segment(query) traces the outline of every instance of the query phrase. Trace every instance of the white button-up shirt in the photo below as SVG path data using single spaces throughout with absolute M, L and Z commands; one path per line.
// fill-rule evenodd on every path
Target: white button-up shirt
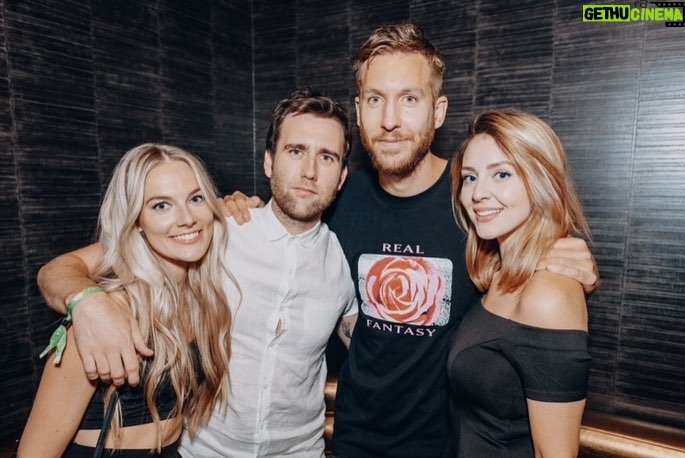
M 229 367 L 230 390 L 227 405 L 217 406 L 207 427 L 202 429 L 193 441 L 186 432 L 183 438 L 180 451 L 183 457 L 323 457 L 324 444 L 323 435 L 325 416 L 324 389 L 326 378 L 325 347 L 341 316 L 351 316 L 358 312 L 354 287 L 347 262 L 337 238 L 323 223 L 298 236 L 291 236 L 274 215 L 270 201 L 265 208 L 251 210 L 251 221 L 241 227 L 229 219 L 229 244 L 226 255 L 229 267 L 237 282 L 239 289 L 227 281 L 229 300 L 233 314 L 231 357 Z

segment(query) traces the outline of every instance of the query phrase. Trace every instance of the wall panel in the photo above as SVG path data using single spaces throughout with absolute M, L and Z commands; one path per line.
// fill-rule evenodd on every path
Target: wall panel
M 625 240 L 630 208 L 628 197 L 631 190 L 634 132 L 640 68 L 640 51 L 638 47 L 626 47 L 625 43 L 643 34 L 643 24 L 608 24 L 604 27 L 593 24 L 578 24 L 578 7 L 570 4 L 559 7 L 555 24 L 554 67 L 551 104 L 552 110 L 551 122 L 565 146 L 574 180 L 580 193 L 593 236 L 593 250 L 601 270 L 602 286 L 589 300 L 592 366 L 590 405 L 612 406 L 615 380 L 615 357 L 620 348 L 621 303 L 623 299 L 624 263 L 626 252 Z
M 647 418 L 667 419 L 681 426 L 685 425 L 681 409 L 685 404 L 685 315 L 684 291 L 685 287 L 685 176 L 685 86 L 683 54 L 678 50 L 684 34 L 672 34 L 673 29 L 649 24 L 645 28 L 640 61 L 641 66 L 635 128 L 635 138 L 630 203 L 630 215 L 627 227 L 625 268 L 624 297 L 621 309 L 620 344 L 616 365 L 615 405 L 618 411 Z

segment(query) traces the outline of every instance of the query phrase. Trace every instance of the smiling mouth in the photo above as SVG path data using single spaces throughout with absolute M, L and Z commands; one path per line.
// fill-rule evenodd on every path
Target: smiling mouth
M 503 209 L 491 209 L 489 210 L 474 210 L 474 213 L 478 216 L 489 216 L 500 213 Z
M 477 222 L 484 223 L 488 222 L 492 220 L 504 210 L 500 208 L 500 209 L 476 210 L 473 211 Z
M 195 240 L 199 237 L 200 230 L 194 232 L 173 236 L 171 236 L 172 239 L 184 242 L 187 242 Z

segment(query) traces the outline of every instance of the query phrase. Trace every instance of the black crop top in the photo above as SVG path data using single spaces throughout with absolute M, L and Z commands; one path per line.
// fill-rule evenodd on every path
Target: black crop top
M 152 417 L 145 401 L 145 388 L 143 382 L 136 387 L 125 385 L 117 389 L 118 395 L 122 409 L 123 427 L 152 423 Z M 81 422 L 79 429 L 90 430 L 101 429 L 104 417 L 104 398 L 108 385 L 100 384 L 90 402 Z M 166 375 L 158 386 L 156 396 L 156 405 L 160 419 L 165 420 L 177 415 L 174 411 L 176 403 L 176 396 L 169 378 Z M 194 341 L 191 347 L 198 384 L 203 382 L 204 376 L 200 360 L 199 349 Z
M 135 387 L 125 385 L 117 389 L 119 399 L 121 403 L 123 426 L 132 426 L 150 423 L 153 421 L 145 400 L 145 389 L 142 383 Z M 104 396 L 109 385 L 101 383 L 93 396 L 83 417 L 79 429 L 90 430 L 98 430 L 102 427 L 104 415 Z M 164 377 L 157 390 L 156 405 L 161 420 L 172 418 L 176 401 L 176 397 L 168 377 Z

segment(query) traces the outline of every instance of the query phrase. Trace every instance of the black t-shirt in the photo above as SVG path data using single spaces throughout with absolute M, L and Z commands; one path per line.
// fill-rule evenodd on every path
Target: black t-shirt
M 475 297 L 476 292 L 467 275 L 464 258 L 465 237 L 456 224 L 451 206 L 449 165 L 435 184 L 420 195 L 404 198 L 392 196 L 381 189 L 374 171 L 366 170 L 352 174 L 328 216 L 328 223 L 338 236 L 350 266 L 360 305 L 360 312 L 348 356 L 341 369 L 336 400 L 333 450 L 336 457 L 440 457 L 452 452 L 452 441 L 449 424 L 448 384 L 446 367 L 448 350 L 453 332 Z
M 506 319 L 487 311 L 479 302 L 465 317 L 457 331 L 449 357 L 449 375 L 452 387 L 454 424 L 454 436 L 458 446 L 457 457 L 528 458 L 535 456 L 527 411 L 526 398 L 547 402 L 571 402 L 586 398 L 590 357 L 587 350 L 588 337 L 586 331 L 547 329 L 530 326 Z

